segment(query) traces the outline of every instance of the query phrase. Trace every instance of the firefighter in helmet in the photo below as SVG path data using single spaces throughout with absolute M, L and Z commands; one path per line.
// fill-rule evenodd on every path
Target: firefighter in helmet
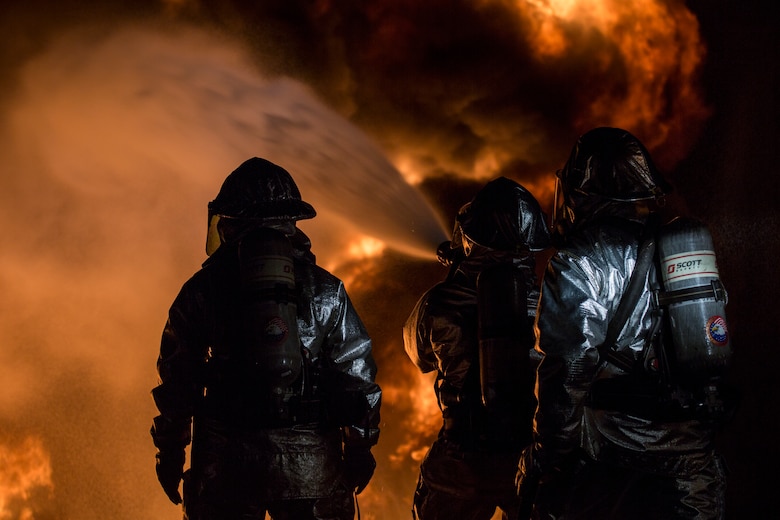
M 531 421 L 535 405 L 532 388 L 536 361 L 532 327 L 538 295 L 534 253 L 549 247 L 549 235 L 544 216 L 535 198 L 521 185 L 505 177 L 499 177 L 485 185 L 457 214 L 452 240 L 443 244 L 438 251 L 439 260 L 450 269 L 446 279 L 432 287 L 420 298 L 404 326 L 403 335 L 407 355 L 423 373 L 436 371 L 435 391 L 444 421 L 438 436 L 422 463 L 413 509 L 419 520 L 463 518 L 489 520 L 498 507 L 508 519 L 518 510 L 514 483 L 517 461 L 522 450 L 531 440 Z
M 706 519 L 723 518 L 725 480 L 723 462 L 712 446 L 717 424 L 674 399 L 671 390 L 674 382 L 664 373 L 674 357 L 663 340 L 667 326 L 661 323 L 663 313 L 652 295 L 659 294 L 658 269 L 651 255 L 644 260 L 658 233 L 659 208 L 670 187 L 653 164 L 650 154 L 636 137 L 623 129 L 603 127 L 591 130 L 578 139 L 564 168 L 558 172 L 559 196 L 554 217 L 553 240 L 557 250 L 550 260 L 542 284 L 537 320 L 537 349 L 543 357 L 538 368 L 534 444 L 525 451 L 518 470 L 518 492 L 527 506 L 534 502 L 533 519 Z
M 377 443 L 381 390 L 375 382 L 376 369 L 370 339 L 340 280 L 316 265 L 309 240 L 297 226 L 296 220 L 313 218 L 316 210 L 302 199 L 293 179 L 285 169 L 264 159 L 252 157 L 227 176 L 216 198 L 210 203 L 206 262 L 183 286 L 172 305 L 164 328 L 157 366 L 161 383 L 151 392 L 160 414 L 154 418 L 151 434 L 158 450 L 156 471 L 161 486 L 174 505 L 182 502 L 179 487 L 183 479 L 184 518 L 190 520 L 262 520 L 268 512 L 273 519 L 353 519 L 355 495 L 363 490 L 374 473 L 375 462 L 370 449 Z M 186 448 L 191 443 L 189 469 L 184 471 Z

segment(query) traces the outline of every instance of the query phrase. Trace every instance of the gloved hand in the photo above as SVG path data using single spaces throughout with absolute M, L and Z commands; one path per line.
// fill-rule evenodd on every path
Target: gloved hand
M 158 480 L 167 496 L 176 505 L 183 503 L 179 490 L 179 486 L 182 479 L 185 459 L 185 449 L 180 450 L 174 449 L 170 450 L 160 451 L 156 454 L 156 471 Z
M 376 467 L 376 461 L 369 448 L 361 446 L 360 447 L 347 445 L 344 450 L 345 478 L 350 487 L 354 489 L 356 494 L 360 494 L 367 485 L 372 477 Z

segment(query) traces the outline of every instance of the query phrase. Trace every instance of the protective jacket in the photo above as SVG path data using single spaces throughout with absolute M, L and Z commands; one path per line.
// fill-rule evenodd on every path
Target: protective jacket
M 550 261 L 543 283 L 537 319 L 538 349 L 543 357 L 538 369 L 537 397 L 539 402 L 535 423 L 534 465 L 549 477 L 557 472 L 570 478 L 559 478 L 565 492 L 588 488 L 591 494 L 582 491 L 576 504 L 565 505 L 564 494 L 550 485 L 546 494 L 541 487 L 536 504 L 543 518 L 721 518 L 725 475 L 722 463 L 713 449 L 714 426 L 691 418 L 645 417 L 641 410 L 612 410 L 589 406 L 589 394 L 595 381 L 606 378 L 626 377 L 626 372 L 599 358 L 598 347 L 605 339 L 610 321 L 614 316 L 635 265 L 643 226 L 625 219 L 605 217 L 593 221 L 568 235 L 565 242 Z M 653 265 L 644 279 L 645 289 L 616 342 L 617 351 L 631 359 L 638 360 L 653 325 L 651 290 L 657 271 Z M 628 504 L 619 502 L 620 493 L 644 476 L 660 477 L 642 482 L 641 496 L 648 497 L 646 501 Z M 599 516 L 598 501 L 608 503 L 614 516 Z M 621 475 L 622 482 L 607 484 L 608 475 Z M 610 484 L 617 495 L 604 499 Z M 594 461 L 596 465 L 583 471 L 580 465 Z
M 405 349 L 409 357 L 423 373 L 437 371 L 435 389 L 443 419 L 439 437 L 420 468 L 422 477 L 428 487 L 463 498 L 477 498 L 492 501 L 515 497 L 514 478 L 518 453 L 531 441 L 531 423 L 534 407 L 532 386 L 538 357 L 532 346 L 532 324 L 539 292 L 535 274 L 533 257 L 513 258 L 511 254 L 495 251 L 486 251 L 481 255 L 475 252 L 455 267 L 448 279 L 434 286 L 421 297 L 404 326 Z M 477 276 L 486 267 L 500 262 L 509 262 L 524 275 L 527 285 L 528 329 L 522 332 L 527 338 L 528 371 L 514 378 L 514 391 L 502 408 L 489 411 L 481 402 L 479 372 L 479 347 L 477 309 Z
M 192 461 L 184 483 L 185 505 L 204 494 L 260 503 L 270 500 L 323 497 L 331 493 L 342 471 L 342 443 L 367 448 L 377 443 L 381 390 L 375 382 L 376 367 L 367 333 L 340 280 L 315 264 L 303 233 L 295 234 L 295 283 L 297 295 L 297 324 L 305 365 L 300 380 L 288 391 L 289 396 L 271 396 L 236 349 L 238 273 L 238 257 L 236 244 L 224 243 L 184 285 L 171 307 L 162 337 L 158 366 L 161 384 L 152 392 L 161 416 L 155 419 L 154 443 L 162 449 L 173 444 L 187 444 L 192 426 Z

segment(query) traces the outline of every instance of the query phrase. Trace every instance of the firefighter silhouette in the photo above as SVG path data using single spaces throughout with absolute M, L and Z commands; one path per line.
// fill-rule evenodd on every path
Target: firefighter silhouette
M 370 450 L 378 440 L 381 391 L 375 381 L 376 368 L 370 339 L 340 280 L 316 264 L 309 239 L 296 225 L 296 220 L 314 218 L 315 209 L 304 200 L 288 171 L 264 159 L 252 157 L 227 176 L 216 198 L 208 205 L 207 261 L 183 286 L 172 305 L 164 328 L 157 366 L 161 383 L 152 392 L 158 411 L 151 432 L 157 452 L 157 474 L 164 491 L 175 505 L 182 502 L 179 487 L 183 478 L 183 517 L 189 520 L 262 520 L 268 512 L 273 519 L 352 519 L 355 512 L 355 493 L 361 493 L 373 475 L 375 462 Z M 186 446 L 191 444 L 189 468 L 184 472 Z
M 463 518 L 490 519 L 498 506 L 507 518 L 518 510 L 514 480 L 520 452 L 531 440 L 531 421 L 535 405 L 532 388 L 536 361 L 532 327 L 538 296 L 535 253 L 549 246 L 549 235 L 543 214 L 536 200 L 524 187 L 504 176 L 487 183 L 458 213 L 451 241 L 439 246 L 439 260 L 450 268 L 446 279 L 429 289 L 419 300 L 404 326 L 404 341 L 407 354 L 422 372 L 436 372 L 435 391 L 444 421 L 439 433 L 421 465 L 418 485 L 414 498 L 414 513 L 422 520 Z
M 712 446 L 719 423 L 726 417 L 723 395 L 718 389 L 730 356 L 724 332 L 712 326 L 711 342 L 704 337 L 707 319 L 699 320 L 696 315 L 724 317 L 725 292 L 710 268 L 692 272 L 681 285 L 670 284 L 659 276 L 662 263 L 684 254 L 697 261 L 712 254 L 713 246 L 705 227 L 689 218 L 679 218 L 661 226 L 660 207 L 671 188 L 653 164 L 650 154 L 636 137 L 623 129 L 603 127 L 589 131 L 578 139 L 564 168 L 558 172 L 558 198 L 555 209 L 553 239 L 557 249 L 545 271 L 537 316 L 537 349 L 543 356 L 538 368 L 534 444 L 524 452 L 518 472 L 518 493 L 523 499 L 523 514 L 518 518 L 593 519 L 724 518 L 725 472 L 723 462 Z M 682 322 L 699 322 L 700 332 L 682 340 L 674 336 L 682 330 Z M 677 314 L 680 303 L 688 308 L 687 318 Z M 702 342 L 710 344 L 704 350 L 695 346 Z

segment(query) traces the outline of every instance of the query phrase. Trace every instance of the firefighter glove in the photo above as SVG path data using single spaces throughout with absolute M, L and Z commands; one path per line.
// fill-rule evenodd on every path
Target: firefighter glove
M 368 447 L 346 446 L 344 452 L 345 474 L 345 478 L 350 488 L 355 489 L 356 494 L 361 493 L 366 487 L 373 475 L 376 465 L 375 459 Z
M 160 450 L 156 456 L 156 471 L 158 479 L 164 491 L 170 500 L 177 505 L 183 502 L 179 491 L 179 487 L 183 474 L 183 468 L 185 460 L 185 450 L 183 449 Z

